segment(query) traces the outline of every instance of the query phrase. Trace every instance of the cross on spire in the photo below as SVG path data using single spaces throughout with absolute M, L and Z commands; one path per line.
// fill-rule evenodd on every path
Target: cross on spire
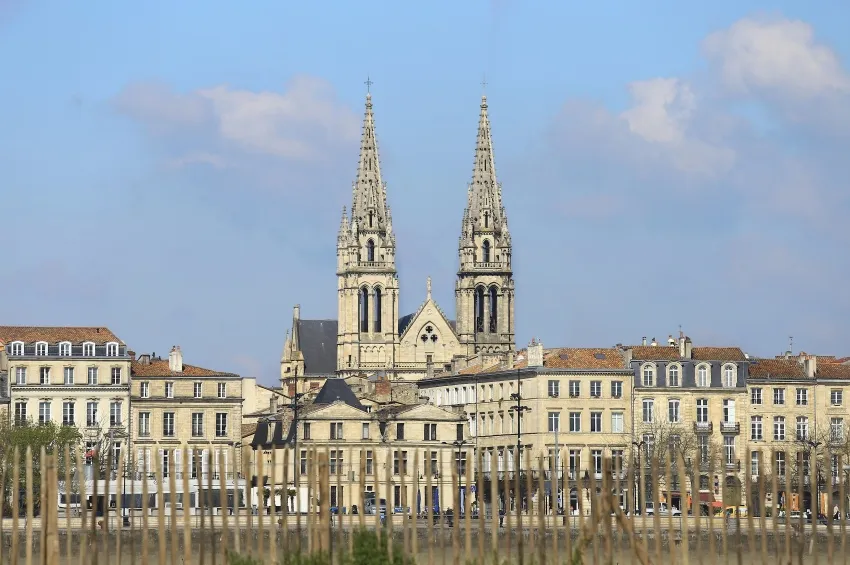
M 482 92 L 483 94 L 486 90 L 487 83 L 486 79 L 486 75 L 483 75 L 481 84 L 482 88 Z
M 373 83 L 368 75 L 367 74 L 367 79 L 364 83 L 367 87 L 367 93 L 370 93 L 370 88 Z

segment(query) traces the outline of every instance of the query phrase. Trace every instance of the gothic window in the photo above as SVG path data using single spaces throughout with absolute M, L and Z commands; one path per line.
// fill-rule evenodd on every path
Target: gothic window
M 489 212 L 484 212 L 484 227 L 487 228 L 489 227 Z
M 498 298 L 497 296 L 498 292 L 497 288 L 494 286 L 489 289 L 489 302 L 490 309 L 489 316 L 489 333 L 496 333 L 497 329 L 497 316 L 498 310 L 497 305 Z
M 436 343 L 438 339 L 437 333 L 436 333 L 431 325 L 427 325 L 423 333 L 419 336 L 424 345 L 430 340 L 432 343 Z
M 373 240 L 369 239 L 366 246 L 367 248 L 367 262 L 375 262 L 375 245 Z M 371 214 L 370 217 L 371 219 Z
M 482 263 L 490 263 L 490 244 L 488 240 L 484 240 L 482 247 Z
M 367 287 L 362 287 L 359 293 L 360 332 L 368 332 L 369 314 L 369 291 Z
M 373 219 L 374 215 L 373 211 L 369 211 L 368 214 L 368 219 L 369 227 L 372 228 L 373 226 Z
M 475 332 L 483 332 L 484 312 L 484 287 L 479 287 L 475 289 L 474 300 Z
M 373 331 L 377 333 L 382 331 L 382 301 L 381 288 L 377 286 L 374 290 L 374 329 Z

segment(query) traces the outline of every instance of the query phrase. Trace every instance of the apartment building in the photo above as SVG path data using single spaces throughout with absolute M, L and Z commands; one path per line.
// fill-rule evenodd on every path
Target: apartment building
M 9 421 L 9 406 L 11 401 L 9 385 L 8 364 L 8 358 L 4 342 L 0 341 L 0 422 L 5 423 Z
M 205 480 L 211 471 L 213 480 L 225 479 L 231 481 L 238 477 L 241 463 L 238 450 L 232 455 L 241 438 L 242 408 L 242 383 L 240 375 L 184 364 L 181 347 L 174 346 L 165 360 L 153 355 L 142 354 L 132 364 L 132 438 L 137 475 L 145 469 L 153 475 L 158 467 L 166 477 L 172 464 L 176 470 L 183 469 L 183 450 L 188 447 L 192 452 L 192 460 L 189 466 L 191 478 Z M 220 467 L 220 452 L 225 460 Z
M 286 484 L 289 492 L 299 492 L 298 503 L 303 511 L 308 507 L 309 455 L 313 448 L 328 452 L 331 478 L 330 505 L 341 510 L 360 504 L 364 493 L 375 493 L 377 499 L 385 498 L 390 509 L 421 511 L 430 501 L 438 508 L 452 507 L 453 495 L 451 489 L 452 466 L 464 476 L 470 455 L 466 418 L 452 411 L 428 404 L 395 404 L 370 410 L 360 402 L 344 379 L 334 378 L 326 380 L 315 399 L 309 404 L 299 406 L 297 415 L 286 406 L 284 418 L 260 420 L 250 441 L 252 452 L 251 470 L 255 470 L 257 457 L 263 457 L 264 478 L 253 477 L 253 484 L 270 484 L 273 473 L 275 485 Z M 284 449 L 289 451 L 288 467 L 284 472 Z M 276 450 L 277 468 L 272 468 L 272 453 Z M 427 492 L 426 473 L 430 476 L 432 490 Z M 295 499 L 286 502 L 294 506 Z
M 132 355 L 125 343 L 106 327 L 50 327 L 0 326 L 0 340 L 5 344 L 10 384 L 11 416 L 14 422 L 53 422 L 60 425 L 76 426 L 90 445 L 98 444 L 107 435 L 114 439 L 110 442 L 116 458 L 126 443 L 129 412 L 130 368 Z

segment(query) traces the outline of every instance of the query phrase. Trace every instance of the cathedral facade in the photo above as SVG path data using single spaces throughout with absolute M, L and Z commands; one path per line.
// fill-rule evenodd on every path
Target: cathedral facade
M 482 97 L 472 177 L 460 230 L 458 248 L 459 266 L 455 287 L 455 320 L 451 320 L 432 298 L 430 277 L 426 285 L 426 297 L 415 313 L 402 315 L 399 309 L 400 288 L 396 262 L 396 244 L 386 182 L 382 178 L 371 95 L 367 94 L 359 159 L 350 212 L 344 208 L 337 238 L 337 320 L 302 319 L 299 305 L 294 308 L 292 327 L 288 333 L 281 361 L 281 386 L 303 392 L 318 388 L 326 378 L 377 374 L 379 378 L 417 380 L 450 369 L 454 360 L 476 357 L 512 358 L 515 349 L 514 298 L 511 239 L 496 172 L 486 97 Z

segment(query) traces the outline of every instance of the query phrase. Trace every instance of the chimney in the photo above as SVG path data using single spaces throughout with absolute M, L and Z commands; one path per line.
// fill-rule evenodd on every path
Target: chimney
M 169 370 L 173 372 L 182 372 L 183 366 L 183 361 L 182 352 L 179 346 L 173 346 L 171 351 L 169 354 Z
M 141 354 L 139 357 L 138 362 L 143 365 L 150 365 L 151 358 L 151 354 Z
M 680 331 L 679 344 L 679 357 L 681 358 L 685 358 L 686 356 L 686 339 L 683 333 L 681 332 Z
M 676 342 L 671 333 L 671 335 L 668 336 L 668 346 L 672 347 L 676 347 Z
M 647 339 L 645 335 L 643 338 L 642 336 L 642 346 L 646 346 L 647 344 Z
M 804 369 L 808 378 L 814 378 L 817 371 L 817 357 L 814 355 L 804 355 L 806 356 L 801 356 Z
M 296 320 L 300 320 L 300 304 L 296 304 L 294 307 L 293 312 L 293 319 Z
M 131 360 L 132 361 L 136 360 L 136 352 L 131 350 L 128 350 L 127 353 Z
M 273 393 L 270 399 L 270 413 L 273 415 L 277 414 L 278 410 L 278 401 L 277 394 Z
M 685 339 L 685 353 L 684 358 L 688 359 L 692 359 L 692 348 L 693 350 L 692 342 L 690 338 L 686 336 Z
M 543 367 L 544 363 L 543 354 L 543 344 L 535 339 L 532 340 L 527 349 L 527 356 L 528 358 L 527 367 Z
M 654 337 L 653 336 L 650 346 L 655 347 L 659 346 L 658 345 L 658 343 Z

